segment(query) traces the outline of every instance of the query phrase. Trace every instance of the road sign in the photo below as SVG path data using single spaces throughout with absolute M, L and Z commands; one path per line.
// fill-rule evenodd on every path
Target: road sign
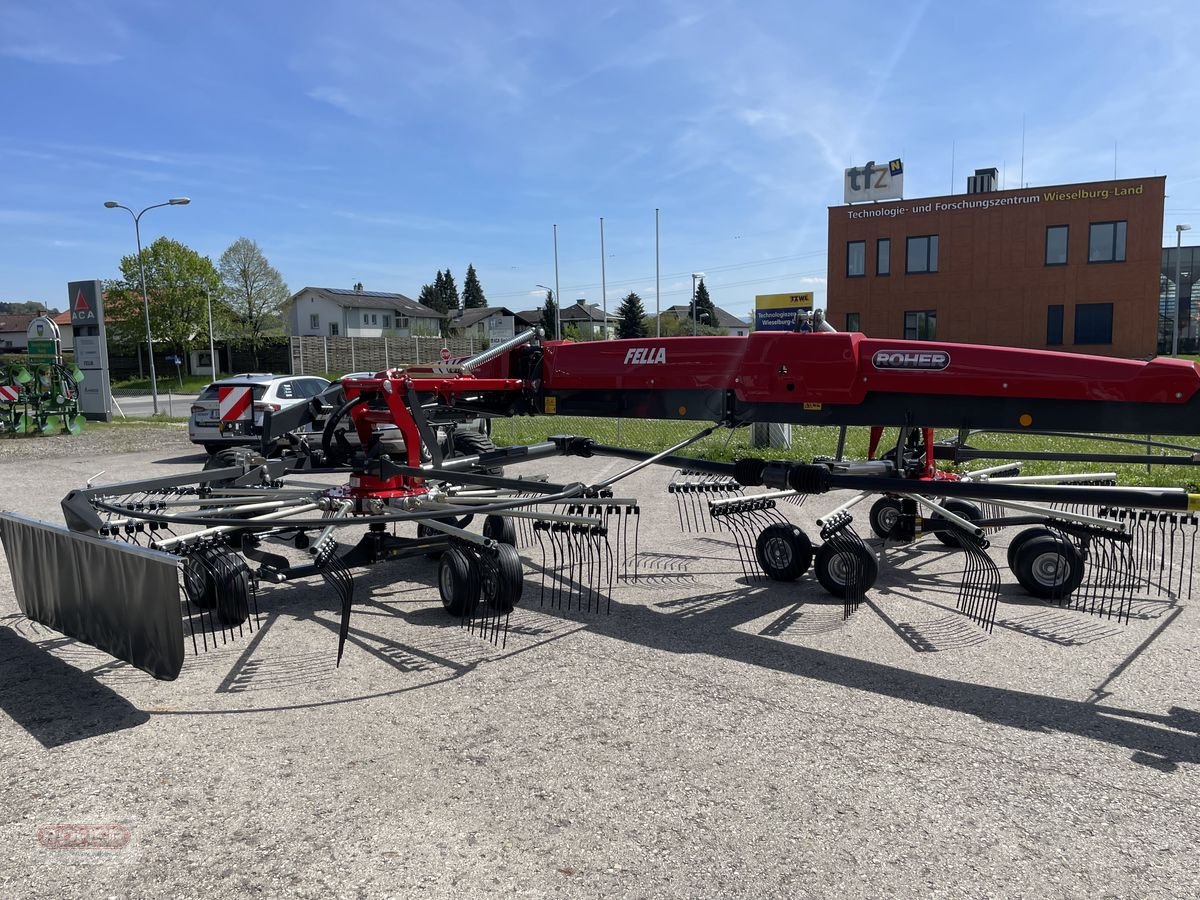
M 443 361 L 449 361 L 451 355 L 448 347 L 443 347 L 440 354 Z
M 29 339 L 28 344 L 28 352 L 29 362 L 35 364 L 46 364 L 58 362 L 58 341 L 51 339 Z
M 0 385 L 0 402 L 14 402 L 18 399 L 20 391 L 18 386 Z

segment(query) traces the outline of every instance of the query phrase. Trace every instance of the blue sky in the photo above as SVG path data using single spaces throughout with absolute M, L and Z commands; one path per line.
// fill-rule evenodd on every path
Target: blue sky
M 970 170 L 995 165 L 1008 188 L 1019 186 L 1024 118 L 1024 181 L 1036 185 L 1107 179 L 1118 176 L 1168 175 L 1164 242 L 1174 244 L 1176 222 L 1200 223 L 1200 20 L 1181 2 L 820 4 L 800 2 L 354 2 L 227 2 L 0 0 L 0 300 L 36 299 L 63 308 L 68 280 L 116 277 L 119 258 L 135 249 L 129 214 L 101 206 L 111 198 L 137 209 L 182 194 L 192 205 L 151 211 L 142 220 L 145 243 L 164 233 L 215 259 L 239 235 L 255 239 L 292 288 L 353 285 L 415 295 L 438 269 L 451 268 L 460 286 L 468 263 L 475 264 L 491 304 L 523 309 L 541 305 L 536 283 L 554 284 L 552 225 L 557 224 L 562 299 L 601 302 L 600 217 L 604 217 L 609 309 L 632 289 L 655 308 L 655 208 L 661 209 L 661 305 L 687 302 L 692 272 L 703 271 L 715 303 L 745 315 L 756 293 L 811 290 L 824 302 L 827 206 L 841 203 L 844 167 L 903 157 L 907 197 L 950 193 L 961 193 Z

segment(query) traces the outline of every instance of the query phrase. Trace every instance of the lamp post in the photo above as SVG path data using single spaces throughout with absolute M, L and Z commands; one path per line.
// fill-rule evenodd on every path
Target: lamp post
M 559 301 L 560 296 L 559 285 L 559 272 L 557 238 L 557 223 L 553 225 L 554 244 L 555 276 L 555 289 L 554 293 L 555 311 L 556 339 L 562 340 L 561 313 L 561 305 Z
M 1178 340 L 1180 305 L 1182 291 L 1181 274 L 1181 241 L 1182 233 L 1192 229 L 1189 224 L 1176 224 L 1177 240 L 1175 295 L 1175 302 L 1173 316 L 1172 356 L 1177 356 L 1178 350 Z
M 698 273 L 692 273 L 691 277 L 693 282 L 692 301 L 693 337 L 697 335 L 697 321 L 698 317 L 697 312 L 696 296 L 697 286 L 697 279 L 703 279 L 706 275 L 702 272 Z
M 212 371 L 212 380 L 217 382 L 218 371 L 217 360 L 215 354 L 215 347 L 211 303 L 211 289 L 206 284 L 205 288 L 207 308 L 210 354 L 210 360 Z
M 545 285 L 535 283 L 535 287 L 545 290 L 551 295 L 554 304 L 555 312 L 555 322 L 556 332 L 554 339 L 561 339 L 558 296 L 557 292 L 553 289 Z
M 144 308 L 144 313 L 148 347 L 148 354 L 153 410 L 155 416 L 159 414 L 158 396 L 153 354 L 152 336 L 148 300 L 140 235 L 140 218 L 147 210 L 167 206 L 180 206 L 189 204 L 191 199 L 184 197 L 170 199 L 165 202 L 149 206 L 136 213 L 128 207 L 111 200 L 104 203 L 105 207 L 110 209 L 119 208 L 129 212 L 134 221 Z

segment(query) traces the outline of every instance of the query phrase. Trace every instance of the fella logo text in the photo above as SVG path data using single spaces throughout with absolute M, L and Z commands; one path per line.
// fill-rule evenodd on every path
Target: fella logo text
M 665 364 L 667 360 L 665 347 L 640 347 L 628 349 L 624 361 L 626 365 L 633 364 Z
M 872 365 L 877 369 L 899 369 L 933 371 L 945 370 L 950 363 L 950 355 L 943 351 L 913 351 L 891 350 L 884 349 L 874 352 L 872 359 Z

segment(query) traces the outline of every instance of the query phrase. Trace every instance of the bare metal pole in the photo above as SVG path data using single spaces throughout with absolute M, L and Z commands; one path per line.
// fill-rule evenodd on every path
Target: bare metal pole
M 602 281 L 602 307 L 604 318 L 603 325 L 602 325 L 604 337 L 608 338 L 608 326 L 606 284 L 605 256 L 604 235 L 604 219 L 600 216 L 600 239 L 601 259 Z
M 660 268 L 659 245 L 659 215 L 660 211 L 656 207 L 655 214 L 656 252 L 656 337 L 661 337 L 661 314 L 660 291 Z
M 555 311 L 556 333 L 555 338 L 559 340 L 563 339 L 561 324 L 561 293 L 559 287 L 559 272 L 557 238 L 557 223 L 553 225 L 554 240 L 555 280 Z
M 210 359 L 212 371 L 212 378 L 215 383 L 218 377 L 217 364 L 217 359 L 215 355 L 215 347 L 212 316 L 211 299 L 211 289 L 206 285 L 207 312 L 210 350 Z

